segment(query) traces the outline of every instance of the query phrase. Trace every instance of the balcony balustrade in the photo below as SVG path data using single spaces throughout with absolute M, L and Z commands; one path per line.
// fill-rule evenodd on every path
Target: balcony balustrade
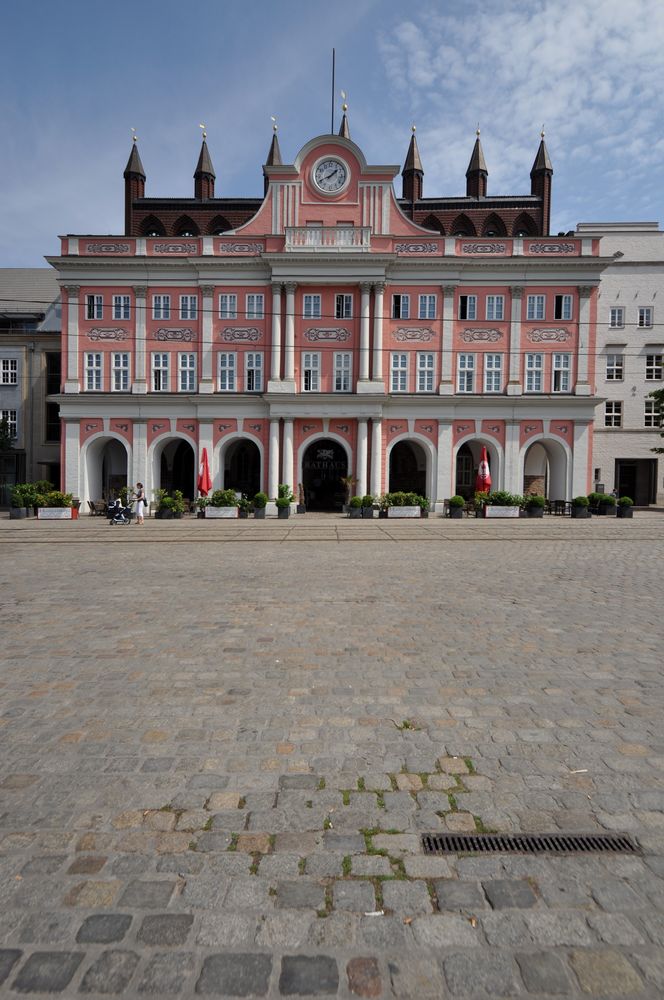
M 322 253 L 337 252 L 370 252 L 370 227 L 360 227 L 344 226 L 328 227 L 308 226 L 306 227 L 286 227 L 285 232 L 285 250 L 292 252 Z

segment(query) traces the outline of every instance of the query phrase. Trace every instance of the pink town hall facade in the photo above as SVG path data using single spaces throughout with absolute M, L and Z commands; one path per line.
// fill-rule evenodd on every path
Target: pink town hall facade
M 355 476 L 358 495 L 403 489 L 427 495 L 436 510 L 454 493 L 471 496 L 482 446 L 487 448 L 494 490 L 546 492 L 550 499 L 567 499 L 591 490 L 595 334 L 598 283 L 603 266 L 598 240 L 546 234 L 552 169 L 543 139 L 531 174 L 531 195 L 489 199 L 486 192 L 487 172 L 478 137 L 468 170 L 466 198 L 423 199 L 423 172 L 414 134 L 404 168 L 402 198 L 393 190 L 397 166 L 370 165 L 349 135 L 346 117 L 340 135 L 323 135 L 309 141 L 290 164 L 283 164 L 275 134 L 265 171 L 265 197 L 253 199 L 214 198 L 214 173 L 205 140 L 197 168 L 194 199 L 145 199 L 145 175 L 135 145 L 125 173 L 127 211 L 124 236 L 62 236 L 60 256 L 49 258 L 62 288 L 63 318 L 61 415 L 63 488 L 86 501 L 110 496 L 126 483 L 144 482 L 149 498 L 157 488 L 178 489 L 193 499 L 200 454 L 207 448 L 214 489 L 231 487 L 250 496 L 261 489 L 274 499 L 279 482 L 303 487 L 308 509 L 337 510 L 343 501 L 342 477 Z

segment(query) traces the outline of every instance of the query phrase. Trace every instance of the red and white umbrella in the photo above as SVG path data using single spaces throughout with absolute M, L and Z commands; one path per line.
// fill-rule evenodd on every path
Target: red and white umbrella
M 476 492 L 490 492 L 492 483 L 491 478 L 487 454 L 486 446 L 482 446 L 481 456 L 477 472 L 475 487 Z
M 207 496 L 212 487 L 212 483 L 209 470 L 208 457 L 206 448 L 203 447 L 199 467 L 199 473 L 197 483 L 198 492 L 203 496 Z

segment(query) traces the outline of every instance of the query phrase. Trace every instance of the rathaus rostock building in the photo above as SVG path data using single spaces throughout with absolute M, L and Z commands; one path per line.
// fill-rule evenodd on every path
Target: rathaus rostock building
M 423 197 L 423 167 L 413 132 L 402 173 L 402 197 L 393 188 L 398 166 L 369 164 L 352 139 L 345 114 L 339 135 L 325 134 L 306 142 L 291 164 L 283 163 L 275 131 L 264 168 L 264 195 L 256 198 L 216 197 L 214 172 L 205 136 L 194 176 L 194 198 L 145 198 L 145 172 L 135 144 L 125 171 L 125 230 L 123 235 L 68 235 L 61 238 L 61 255 L 48 260 L 58 273 L 63 303 L 62 467 L 64 488 L 85 500 L 111 496 L 124 483 L 144 482 L 148 491 L 179 488 L 193 498 L 200 454 L 207 447 L 214 488 L 231 487 L 251 495 L 260 489 L 275 497 L 279 482 L 303 487 L 308 509 L 337 509 L 343 499 L 342 476 L 354 476 L 358 494 L 404 489 L 424 493 L 438 510 L 454 492 L 471 496 L 482 445 L 487 448 L 494 490 L 545 492 L 550 499 L 567 499 L 591 490 L 597 288 L 604 265 L 597 239 L 548 235 L 553 168 L 542 136 L 530 175 L 530 194 L 491 197 L 487 190 L 488 173 L 478 133 L 467 172 L 465 197 Z

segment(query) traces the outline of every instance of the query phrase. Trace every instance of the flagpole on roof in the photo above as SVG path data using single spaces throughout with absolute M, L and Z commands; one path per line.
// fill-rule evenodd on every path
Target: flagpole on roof
M 332 50 L 332 77 L 331 100 L 331 127 L 330 134 L 334 134 L 334 106 L 335 84 L 335 47 Z

